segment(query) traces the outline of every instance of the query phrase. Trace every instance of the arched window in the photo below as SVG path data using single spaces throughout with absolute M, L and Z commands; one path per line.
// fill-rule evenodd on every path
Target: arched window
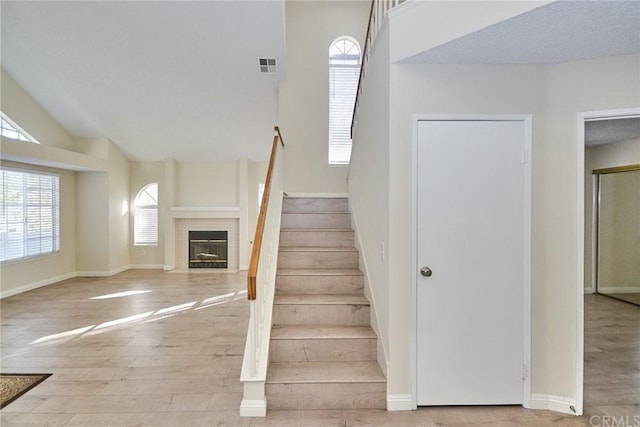
M 134 245 L 156 245 L 158 242 L 158 183 L 153 183 L 144 187 L 137 195 L 134 202 Z
M 329 141 L 328 164 L 333 165 L 345 165 L 349 164 L 351 152 L 351 123 L 360 70 L 360 49 L 356 40 L 346 35 L 335 40 L 331 45 L 329 51 Z

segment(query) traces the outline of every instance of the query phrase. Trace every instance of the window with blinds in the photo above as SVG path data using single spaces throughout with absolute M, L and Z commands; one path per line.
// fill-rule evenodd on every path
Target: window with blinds
M 329 165 L 348 165 L 350 160 L 352 142 L 350 133 L 352 117 L 360 70 L 360 50 L 356 41 L 349 37 L 341 37 L 332 43 L 329 52 L 329 140 L 328 161 Z
M 134 245 L 158 245 L 158 183 L 152 183 L 143 188 L 136 197 L 134 203 Z
M 18 260 L 59 251 L 60 244 L 59 237 L 59 176 L 45 173 L 7 169 L 1 169 L 0 174 L 0 261 Z

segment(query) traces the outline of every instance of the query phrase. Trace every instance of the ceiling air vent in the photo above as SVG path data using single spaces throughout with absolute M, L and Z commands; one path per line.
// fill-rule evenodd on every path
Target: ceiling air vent
M 277 58 L 259 58 L 259 63 L 260 73 L 277 73 L 276 59 Z

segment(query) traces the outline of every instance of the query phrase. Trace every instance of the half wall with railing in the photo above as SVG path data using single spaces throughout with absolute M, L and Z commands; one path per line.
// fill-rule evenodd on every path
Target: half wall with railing
M 283 192 L 281 158 L 284 145 L 279 128 L 275 127 L 274 135 L 263 195 L 261 203 L 247 276 L 247 290 L 250 307 L 250 320 L 247 335 L 241 377 L 244 389 L 243 399 L 240 408 L 240 416 L 266 416 L 265 384 L 268 365 L 268 356 L 278 251 Z

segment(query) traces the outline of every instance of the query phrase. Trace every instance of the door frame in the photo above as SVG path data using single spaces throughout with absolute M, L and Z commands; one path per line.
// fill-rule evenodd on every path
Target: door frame
M 585 122 L 589 121 L 640 116 L 640 107 L 631 107 L 629 108 L 578 112 L 576 119 L 577 130 L 576 151 L 577 194 L 576 215 L 576 247 L 577 251 L 576 264 L 576 368 L 575 376 L 576 380 L 576 415 L 583 415 L 584 371 L 584 295 L 585 291 L 584 258 L 585 238 L 584 234 L 585 212 L 585 152 L 586 148 L 585 141 Z M 591 237 L 593 240 L 593 231 Z
M 532 139 L 532 115 L 488 114 L 415 114 L 412 118 L 412 177 L 411 224 L 412 234 L 411 277 L 412 283 L 411 296 L 413 303 L 411 307 L 411 360 L 412 394 L 412 408 L 417 410 L 417 302 L 418 270 L 417 255 L 417 206 L 418 130 L 418 124 L 422 121 L 512 121 L 523 122 L 525 127 L 525 136 L 523 158 L 525 164 L 524 191 L 524 244 L 523 253 L 525 258 L 524 264 L 523 336 L 523 407 L 531 408 L 531 377 L 530 373 L 531 361 L 531 219 L 532 193 L 531 189 L 532 159 L 531 153 Z

